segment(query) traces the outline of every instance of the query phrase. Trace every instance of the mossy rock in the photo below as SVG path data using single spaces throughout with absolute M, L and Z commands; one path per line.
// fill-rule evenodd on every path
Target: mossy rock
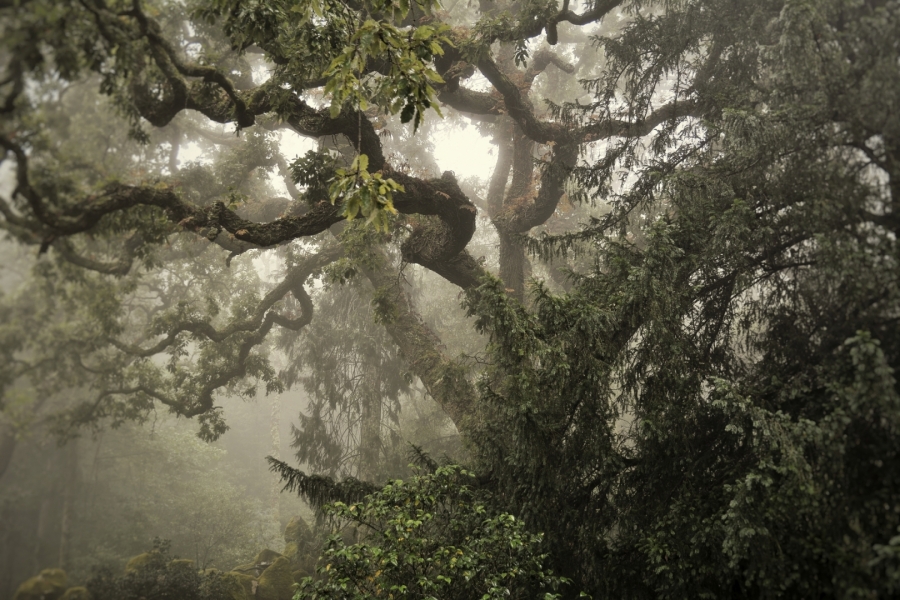
M 289 560 L 283 556 L 279 556 L 272 565 L 265 570 L 260 577 L 256 595 L 259 600 L 291 600 L 294 592 L 294 581 Z
M 296 583 L 300 583 L 303 579 L 310 576 L 311 574 L 310 572 L 304 569 L 293 570 L 292 575 L 293 581 Z
M 146 567 L 160 556 L 157 551 L 151 551 L 135 556 L 129 560 L 125 567 L 125 574 L 139 571 Z
M 294 556 L 292 560 L 296 570 L 297 569 L 304 570 L 311 574 L 314 572 L 319 558 L 319 554 L 309 553 Z
M 187 571 L 191 572 L 196 571 L 195 564 L 193 560 L 189 559 L 176 559 L 168 562 L 168 569 L 171 571 L 179 571 L 177 572 Z
M 271 565 L 275 563 L 277 559 L 284 555 L 269 549 L 264 549 L 257 555 L 254 561 L 256 565 Z
M 315 552 L 310 552 L 308 548 L 298 548 L 296 544 L 292 542 L 286 545 L 284 553 L 285 558 L 289 558 L 296 568 L 299 567 L 305 567 L 310 564 L 314 566 L 318 559 L 319 554 Z
M 291 541 L 293 542 L 287 542 L 284 549 L 283 554 L 286 557 L 293 560 L 298 556 L 299 552 L 298 543 Z
M 312 537 L 312 532 L 305 520 L 299 516 L 294 516 L 285 528 L 284 533 L 284 541 L 287 543 L 295 542 L 293 543 L 303 544 L 309 541 Z
M 258 554 L 252 562 L 236 566 L 231 570 L 256 577 L 261 573 L 283 555 L 270 549 L 264 549 Z
M 87 588 L 79 586 L 80 587 L 72 587 L 66 590 L 64 594 L 61 596 L 60 600 L 91 600 L 91 596 Z
M 67 586 L 67 577 L 65 572 L 61 569 L 43 569 L 38 576 L 30 578 L 21 584 L 13 597 L 13 600 L 57 600 L 63 596 Z
M 252 600 L 254 596 L 255 583 L 256 581 L 253 577 L 240 573 L 231 571 L 229 572 L 222 572 L 217 575 L 221 584 L 221 589 L 228 596 L 224 596 L 229 600 Z
M 234 566 L 230 572 L 234 572 L 247 575 L 256 576 L 256 572 L 257 570 L 255 562 Z

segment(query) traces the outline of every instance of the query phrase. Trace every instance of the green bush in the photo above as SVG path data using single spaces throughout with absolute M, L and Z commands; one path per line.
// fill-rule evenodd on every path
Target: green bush
M 129 562 L 129 566 L 124 575 L 118 575 L 108 568 L 98 569 L 86 586 L 93 600 L 223 600 L 232 597 L 229 582 L 217 573 L 203 574 L 193 567 L 192 561 L 173 560 L 169 553 L 169 542 L 156 539 L 152 550 Z
M 387 598 L 459 600 L 514 598 L 557 598 L 557 591 L 568 581 L 543 568 L 544 555 L 540 551 L 542 535 L 527 532 L 522 521 L 507 513 L 491 513 L 487 496 L 473 487 L 474 475 L 458 466 L 439 467 L 433 474 L 416 476 L 406 481 L 394 481 L 357 504 L 334 503 L 325 507 L 325 514 L 345 526 L 344 533 L 329 538 L 317 569 L 319 578 L 305 578 L 300 584 L 295 600 Z M 352 545 L 344 539 L 355 529 L 362 539 Z

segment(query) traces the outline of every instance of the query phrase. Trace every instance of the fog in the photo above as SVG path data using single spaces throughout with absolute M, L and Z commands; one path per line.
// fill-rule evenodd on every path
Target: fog
M 0 0 L 0 600 L 412 600 L 770 598 L 893 598 L 900 594 L 900 125 L 900 4 L 895 0 L 415 0 Z

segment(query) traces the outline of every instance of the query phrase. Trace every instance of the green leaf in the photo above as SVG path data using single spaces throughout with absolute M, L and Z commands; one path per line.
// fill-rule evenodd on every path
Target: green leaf
M 405 124 L 412 120 L 416 112 L 416 105 L 408 101 L 401 113 L 401 122 Z

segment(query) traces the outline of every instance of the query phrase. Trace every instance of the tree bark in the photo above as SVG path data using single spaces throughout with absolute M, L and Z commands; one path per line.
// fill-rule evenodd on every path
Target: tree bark
M 271 451 L 271 456 L 280 460 L 281 439 L 280 436 L 280 417 L 279 397 L 273 394 L 270 409 L 270 433 L 272 446 Z M 271 498 L 271 503 L 274 521 L 281 524 L 280 513 L 280 502 L 282 482 L 277 476 L 272 479 Z
M 61 519 L 60 526 L 59 567 L 64 570 L 68 570 L 70 565 L 70 554 L 72 531 L 72 526 L 74 515 L 77 488 L 79 480 L 78 447 L 78 440 L 73 438 L 67 445 L 63 462 L 64 468 Z
M 359 480 L 375 482 L 378 474 L 378 468 L 381 451 L 381 432 L 383 400 L 381 392 L 381 380 L 378 367 L 373 361 L 366 365 L 363 385 L 365 389 L 362 396 L 358 474 Z
M 534 191 L 532 187 L 534 171 L 533 152 L 534 144 L 524 133 L 517 124 L 510 132 L 511 142 L 505 145 L 512 148 L 512 156 L 500 156 L 509 163 L 504 165 L 498 159 L 498 169 L 508 170 L 512 168 L 512 180 L 502 202 L 502 211 L 516 213 L 532 202 Z M 514 222 L 499 218 L 494 218 L 494 223 L 499 235 L 500 249 L 499 255 L 500 267 L 500 277 L 506 286 L 508 293 L 520 302 L 524 302 L 525 298 L 524 289 L 527 258 L 522 244 L 517 238 L 517 234 L 525 233 L 512 226 Z M 492 217 L 500 217 L 500 210 L 493 212 Z
M 396 271 L 391 268 L 388 257 L 379 248 L 382 266 L 365 269 L 365 273 L 375 289 L 377 301 L 388 304 L 390 316 L 384 323 L 387 332 L 397 345 L 402 355 L 409 364 L 411 373 L 420 379 L 429 393 L 439 404 L 456 426 L 459 432 L 465 434 L 469 421 L 474 415 L 476 393 L 468 379 L 464 368 L 446 355 L 444 347 L 439 338 L 423 321 L 403 287 Z
M 10 464 L 14 453 L 17 441 L 14 430 L 9 425 L 0 425 L 0 479 L 1 481 Z

